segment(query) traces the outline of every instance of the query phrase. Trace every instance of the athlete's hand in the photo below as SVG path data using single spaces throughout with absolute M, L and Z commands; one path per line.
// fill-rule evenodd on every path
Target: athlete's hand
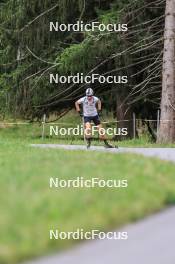
M 78 112 L 81 118 L 82 116 L 83 118 L 83 113 L 80 111 L 78 111 Z
M 98 116 L 101 116 L 102 114 L 102 110 L 98 110 Z

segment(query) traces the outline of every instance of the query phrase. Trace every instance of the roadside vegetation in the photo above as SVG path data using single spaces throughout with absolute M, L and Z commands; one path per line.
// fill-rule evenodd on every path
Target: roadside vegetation
M 42 121 L 38 122 L 30 122 L 30 120 L 25 120 L 9 118 L 0 122 L 0 136 L 6 138 L 14 140 L 26 141 L 26 143 L 53 144 L 84 144 L 83 140 L 83 136 L 62 136 L 50 135 L 50 126 L 53 126 L 56 132 L 56 127 L 61 128 L 74 128 L 83 124 L 79 116 L 72 111 L 58 120 L 55 120 L 56 116 L 51 116 L 50 119 L 46 120 L 44 132 L 44 138 L 42 138 L 43 128 Z M 175 143 L 167 144 L 156 144 L 152 139 L 152 138 L 147 130 L 147 127 L 141 128 L 142 132 L 137 135 L 135 139 L 128 139 L 123 138 L 123 140 L 119 140 L 119 138 L 114 141 L 112 137 L 108 137 L 111 142 L 116 145 L 120 147 L 153 147 L 157 148 L 162 147 L 175 147 Z M 108 114 L 104 113 L 102 122 L 107 120 L 110 124 L 104 124 L 104 128 L 110 127 L 115 128 L 116 124 L 114 119 L 110 113 Z M 93 145 L 101 145 L 98 139 L 98 133 L 94 136 Z
M 1 189 L 0 193 L 1 207 L 0 223 L 1 227 L 0 234 L 0 264 L 12 264 L 32 258 L 63 250 L 73 245 L 74 241 L 49 241 L 49 229 L 59 229 L 65 231 L 71 231 L 81 228 L 88 230 L 97 229 L 106 231 L 115 229 L 120 227 L 127 223 L 136 221 L 175 203 L 175 169 L 174 164 L 131 154 L 120 154 L 116 155 L 110 154 L 79 151 L 72 152 L 63 150 L 45 149 L 39 149 L 30 147 L 30 143 L 38 142 L 59 143 L 56 139 L 46 139 L 43 141 L 39 136 L 41 127 L 30 125 L 6 127 L 0 130 L 0 162 L 1 172 L 0 183 Z M 81 176 L 87 179 L 94 178 L 109 179 L 127 179 L 129 184 L 128 189 L 101 189 L 97 188 L 93 189 L 49 189 L 49 177 L 57 177 L 67 179 L 74 179 Z M 129 142 L 122 142 L 119 144 L 143 146 L 145 141 L 139 140 Z

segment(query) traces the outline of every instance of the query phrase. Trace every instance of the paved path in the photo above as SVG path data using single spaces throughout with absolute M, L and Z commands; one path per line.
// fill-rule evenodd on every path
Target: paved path
M 104 152 L 119 153 L 127 152 L 139 154 L 152 157 L 157 157 L 161 159 L 175 162 L 175 148 L 128 148 L 110 149 L 105 149 L 104 147 L 98 146 L 93 146 L 89 149 L 91 150 L 86 150 L 86 147 L 82 145 L 68 145 L 50 144 L 32 144 L 31 146 L 35 147 L 46 148 L 54 148 L 70 150 L 77 150 L 96 151 Z
M 175 206 L 161 213 L 157 214 L 135 224 L 124 227 L 121 231 L 127 231 L 130 238 L 126 241 L 116 241 L 112 240 L 104 241 L 96 241 L 85 243 L 76 247 L 70 251 L 60 254 L 51 257 L 45 258 L 27 263 L 25 264 L 175 264 Z

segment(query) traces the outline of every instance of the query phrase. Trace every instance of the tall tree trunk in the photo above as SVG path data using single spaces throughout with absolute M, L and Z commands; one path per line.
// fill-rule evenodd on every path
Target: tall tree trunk
M 166 3 L 165 22 L 164 45 L 163 69 L 162 91 L 161 110 L 161 118 L 159 131 L 158 136 L 158 140 L 157 138 L 158 143 L 170 143 L 175 142 L 175 0 L 167 0 Z

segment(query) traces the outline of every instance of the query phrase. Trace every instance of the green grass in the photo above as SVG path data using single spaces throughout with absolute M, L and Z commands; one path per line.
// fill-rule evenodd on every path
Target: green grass
M 0 166 L 1 170 L 0 185 L 0 199 L 1 203 L 0 216 L 0 264 L 13 264 L 38 256 L 49 254 L 55 251 L 63 250 L 72 245 L 76 241 L 49 241 L 49 229 L 58 229 L 65 231 L 71 231 L 80 228 L 87 230 L 98 229 L 106 231 L 122 226 L 126 223 L 135 221 L 144 217 L 165 207 L 175 203 L 175 165 L 170 163 L 129 154 L 119 154 L 91 153 L 80 151 L 70 151 L 32 148 L 28 145 L 32 142 L 37 142 L 41 143 L 41 139 L 35 136 L 40 133 L 40 128 L 29 125 L 20 129 L 19 126 L 0 130 Z M 129 185 L 128 190 L 94 189 L 65 189 L 63 190 L 49 189 L 49 177 L 58 177 L 66 179 L 73 179 L 79 176 L 82 176 L 87 179 L 94 177 L 98 177 L 104 179 L 128 179 Z M 50 142 L 49 138 L 46 141 Z
M 29 123 L 26 125 L 5 125 L 4 128 L 0 128 L 0 166 L 1 170 L 0 185 L 0 198 L 1 202 L 0 221 L 0 263 L 5 264 L 12 264 L 45 254 L 49 254 L 58 250 L 63 250 L 72 245 L 76 241 L 49 241 L 49 229 L 60 229 L 64 231 L 71 231 L 81 227 L 86 230 L 97 229 L 106 231 L 140 219 L 167 206 L 175 203 L 175 168 L 173 164 L 155 159 L 150 159 L 129 154 L 122 154 L 118 155 L 101 153 L 91 153 L 80 151 L 71 151 L 31 148 L 30 143 L 50 143 L 83 144 L 83 141 L 76 138 L 56 138 L 46 137 L 43 141 L 41 138 L 42 127 L 38 124 L 33 124 Z M 49 177 L 59 177 L 65 179 L 73 179 L 79 176 L 82 176 L 87 179 L 94 177 L 106 179 L 127 179 L 129 183 L 128 190 L 92 189 L 85 190 L 79 189 L 75 189 L 53 190 L 49 189 Z M 174 147 L 174 145 L 158 145 L 152 144 L 146 135 L 138 139 L 117 142 L 118 146 L 135 147 Z M 67 118 L 63 118 L 60 122 L 78 123 L 80 119 L 70 114 Z M 99 145 L 98 140 L 93 143 Z M 45 133 L 48 134 L 48 126 Z
M 42 133 L 42 125 L 39 123 L 30 123 L 28 122 L 27 124 L 5 125 L 5 128 L 1 128 L 1 122 L 0 125 L 0 135 L 8 140 L 10 139 L 15 140 L 21 140 L 25 142 L 38 143 L 43 143 L 48 144 L 46 143 L 61 144 L 84 144 L 83 142 L 83 138 L 78 136 L 62 137 L 64 136 L 52 136 L 54 137 L 49 136 L 49 124 L 46 124 L 45 129 L 45 134 L 44 141 L 41 137 Z M 152 147 L 156 148 L 161 147 L 175 147 L 175 143 L 173 144 L 156 144 L 151 141 L 148 135 L 143 135 L 139 138 L 129 140 L 117 141 L 111 143 L 118 145 L 120 147 Z M 73 124 L 75 128 L 77 124 L 80 124 L 78 119 L 71 117 L 73 116 L 68 116 L 68 118 L 60 121 L 61 123 L 63 122 L 64 124 L 68 123 L 68 124 L 67 126 L 66 125 L 63 127 L 68 127 L 71 126 L 69 124 Z M 98 140 L 94 140 L 93 143 L 95 145 L 100 145 L 102 144 Z M 18 123 L 20 122 L 22 121 L 18 121 Z
M 76 110 L 71 110 L 70 112 L 58 120 L 56 116 L 52 115 L 49 119 L 47 118 L 45 126 L 45 136 L 43 141 L 41 137 L 42 133 L 42 121 L 38 122 L 31 123 L 28 121 L 21 120 L 19 119 L 15 120 L 9 117 L 7 121 L 0 121 L 0 132 L 1 136 L 3 136 L 7 138 L 16 139 L 16 140 L 21 139 L 24 141 L 34 143 L 51 143 L 56 144 L 54 143 L 61 144 L 83 144 L 83 137 L 79 136 L 64 136 L 66 137 L 60 136 L 50 136 L 50 123 L 53 122 L 53 127 L 57 124 L 59 128 L 66 127 L 64 128 L 75 127 L 82 124 L 81 118 L 79 116 L 75 111 Z M 117 142 L 111 142 L 121 147 L 156 147 L 154 148 L 161 147 L 175 147 L 175 143 L 173 144 L 155 144 L 150 138 L 149 134 L 144 134 L 138 138 L 130 140 L 125 140 Z M 112 114 L 104 111 L 102 121 L 107 120 L 112 123 L 103 126 L 105 127 L 115 127 L 114 119 Z M 3 123 L 22 123 L 24 124 L 10 125 L 3 125 Z M 95 145 L 102 145 L 98 140 L 94 140 L 93 143 Z M 98 134 L 94 136 L 98 139 Z M 5 129 L 1 129 L 1 127 L 6 127 Z

